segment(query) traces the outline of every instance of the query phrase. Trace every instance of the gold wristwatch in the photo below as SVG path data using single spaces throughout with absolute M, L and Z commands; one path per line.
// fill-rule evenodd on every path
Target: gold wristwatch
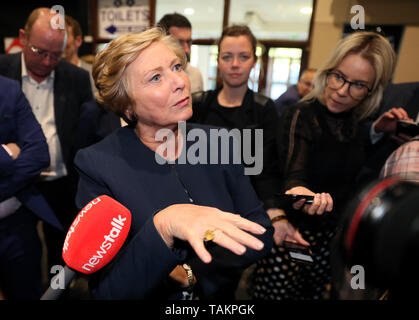
M 182 266 L 186 272 L 187 274 L 188 282 L 189 286 L 188 287 L 188 291 L 192 291 L 192 290 L 194 286 L 194 276 L 191 268 L 188 264 L 184 263 Z

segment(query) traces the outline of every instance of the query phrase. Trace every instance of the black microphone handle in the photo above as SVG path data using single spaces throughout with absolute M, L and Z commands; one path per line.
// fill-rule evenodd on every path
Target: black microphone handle
M 60 272 L 51 279 L 51 283 L 53 282 L 56 277 L 60 277 L 64 276 L 64 289 L 59 289 L 61 288 L 54 289 L 49 286 L 47 290 L 42 296 L 40 300 L 57 300 L 62 294 L 66 289 L 77 273 L 71 269 L 66 265 Z

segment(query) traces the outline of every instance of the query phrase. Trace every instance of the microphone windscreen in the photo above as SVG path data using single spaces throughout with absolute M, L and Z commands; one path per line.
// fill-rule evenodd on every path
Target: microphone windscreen
M 131 223 L 131 214 L 129 210 L 120 203 L 106 195 L 102 195 L 89 202 L 79 213 L 70 227 L 65 239 L 62 252 L 63 258 L 66 264 L 71 268 L 85 274 L 90 274 L 100 269 L 110 262 L 120 249 L 124 242 L 128 234 Z

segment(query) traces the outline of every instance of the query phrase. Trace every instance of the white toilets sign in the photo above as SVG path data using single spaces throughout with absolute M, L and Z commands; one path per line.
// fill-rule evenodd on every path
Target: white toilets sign
M 128 33 L 137 33 L 146 30 L 149 26 L 149 17 L 150 13 L 149 6 L 145 5 L 141 6 L 126 6 L 98 7 L 98 22 L 99 38 L 108 38 L 112 39 L 120 35 Z

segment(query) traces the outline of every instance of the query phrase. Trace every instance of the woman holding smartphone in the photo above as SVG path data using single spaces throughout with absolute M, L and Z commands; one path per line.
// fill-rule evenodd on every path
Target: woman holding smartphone
M 293 106 L 284 112 L 279 128 L 279 144 L 282 170 L 284 181 L 283 187 L 284 193 L 315 196 L 311 205 L 302 200 L 294 203 L 295 212 L 287 212 L 287 218 L 310 244 L 314 260 L 314 264 L 303 264 L 292 262 L 284 248 L 275 247 L 268 256 L 260 261 L 257 266 L 253 296 L 262 299 L 322 299 L 330 294 L 327 289 L 331 282 L 330 253 L 329 247 L 336 230 L 338 220 L 347 200 L 351 199 L 358 187 L 356 177 L 365 161 L 366 141 L 362 128 L 365 119 L 378 108 L 384 88 L 392 77 L 395 63 L 395 54 L 389 42 L 379 34 L 368 32 L 356 32 L 339 41 L 331 55 L 323 67 L 319 69 L 315 77 L 313 91 L 302 99 L 299 104 Z

